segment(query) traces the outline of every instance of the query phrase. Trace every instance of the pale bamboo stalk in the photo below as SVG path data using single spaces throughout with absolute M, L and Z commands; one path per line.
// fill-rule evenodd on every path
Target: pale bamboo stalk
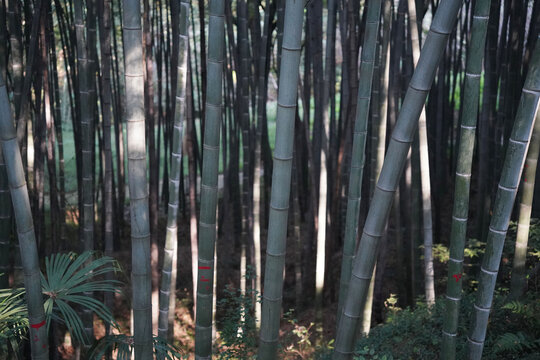
M 146 153 L 145 121 L 143 85 L 144 81 L 140 0 L 123 0 L 124 65 L 125 73 L 125 117 L 127 125 L 127 139 L 128 173 L 130 204 L 132 255 L 132 294 L 134 350 L 136 360 L 151 359 L 153 349 L 152 324 L 150 237 Z

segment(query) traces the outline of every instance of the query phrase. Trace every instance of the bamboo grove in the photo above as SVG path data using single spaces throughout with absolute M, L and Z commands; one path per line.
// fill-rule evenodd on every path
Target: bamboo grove
M 434 339 L 440 359 L 480 359 L 490 343 L 490 314 L 502 292 L 508 301 L 521 300 L 531 288 L 538 294 L 538 250 L 530 251 L 533 219 L 539 216 L 535 182 L 540 143 L 540 41 L 540 0 L 365 0 L 152 0 L 0 0 L 0 288 L 24 292 L 27 335 L 18 352 L 23 358 L 46 359 L 64 356 L 66 325 L 77 318 L 88 342 L 72 342 L 74 357 L 87 358 L 109 337 L 124 340 L 136 359 L 159 358 L 159 346 L 178 350 L 177 357 L 210 359 L 243 344 L 227 344 L 227 334 L 254 343 L 241 358 L 297 358 L 286 339 L 291 330 L 284 316 L 291 311 L 315 325 L 308 337 L 330 359 L 350 359 L 359 352 L 355 344 L 388 318 L 389 302 L 402 309 L 425 303 L 430 311 L 443 302 L 444 315 Z M 101 291 L 85 286 L 81 303 L 104 303 L 103 307 L 75 307 L 70 321 L 60 319 L 43 301 L 57 296 L 41 289 L 46 278 L 40 271 L 56 253 L 80 254 L 91 251 L 84 263 L 103 284 L 124 284 Z M 103 256 L 116 259 L 122 271 L 107 272 L 91 266 Z M 225 324 L 230 308 L 221 304 L 237 297 L 241 299 L 231 329 Z M 475 303 L 469 319 L 464 319 L 464 296 L 471 294 Z M 122 351 L 119 346 L 105 353 L 107 358 Z M 109 311 L 117 320 L 109 322 L 102 315 Z M 99 330 L 99 316 L 104 320 L 104 331 Z M 508 230 L 517 222 L 517 233 Z

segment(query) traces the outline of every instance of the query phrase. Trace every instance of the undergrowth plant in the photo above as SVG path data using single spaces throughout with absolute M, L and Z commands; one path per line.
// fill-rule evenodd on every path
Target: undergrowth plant
M 218 301 L 217 305 L 223 312 L 223 316 L 217 321 L 220 337 L 218 348 L 218 359 L 249 359 L 254 357 L 257 346 L 257 331 L 256 331 L 254 310 L 255 304 L 253 299 L 260 301 L 258 292 L 253 289 L 248 289 L 244 292 L 231 286 L 227 286 L 224 292 L 224 297 Z M 252 275 L 249 269 L 246 276 L 246 283 Z

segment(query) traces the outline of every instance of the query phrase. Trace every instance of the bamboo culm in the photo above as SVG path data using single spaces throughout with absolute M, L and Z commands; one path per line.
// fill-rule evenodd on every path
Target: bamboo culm
M 360 76 L 363 80 L 359 84 L 357 99 L 356 114 L 353 137 L 347 206 L 346 215 L 345 230 L 338 305 L 337 322 L 341 318 L 345 299 L 349 286 L 358 230 L 358 225 L 361 200 L 361 188 L 363 180 L 363 173 L 365 162 L 365 152 L 371 91 L 375 61 L 377 38 L 379 27 L 382 0 L 368 2 L 366 22 L 366 34 L 364 41 L 360 67 Z
M 209 17 L 207 75 L 204 136 L 203 151 L 203 164 L 201 180 L 201 201 L 199 223 L 199 252 L 197 286 L 195 344 L 195 359 L 211 359 L 212 353 L 212 319 L 214 272 L 214 261 L 216 234 L 216 215 L 218 195 L 218 176 L 220 133 L 223 107 L 222 102 L 222 86 L 224 55 L 224 1 L 218 0 L 209 0 Z
M 446 309 L 443 324 L 442 337 L 441 358 L 449 360 L 455 359 L 457 332 L 462 289 L 464 250 L 466 238 L 467 224 L 469 205 L 469 196 L 472 164 L 475 142 L 475 137 L 479 104 L 480 81 L 490 5 L 491 0 L 478 0 L 475 5 L 472 26 L 472 33 L 468 53 L 464 86 L 463 108 L 460 135 L 455 182 L 454 200 L 450 240 L 450 254 L 448 264 L 448 271 L 446 297 Z
M 493 214 L 490 222 L 486 248 L 480 270 L 479 283 L 475 301 L 473 318 L 468 339 L 468 351 L 470 359 L 481 359 L 497 276 L 501 259 L 503 248 L 516 195 L 538 107 L 540 96 L 540 42 L 538 38 L 532 57 L 520 100 L 518 109 L 510 138 L 493 208 Z
M 283 277 L 285 262 L 286 238 L 291 179 L 295 117 L 297 103 L 297 95 L 304 10 L 304 2 L 297 0 L 286 0 L 285 15 L 279 75 L 278 104 L 276 122 L 276 138 L 273 167 L 269 217 L 268 237 L 266 258 L 262 312 L 258 358 L 262 360 L 269 359 L 276 359 L 278 344 L 283 286 Z
M 127 128 L 128 173 L 130 204 L 132 255 L 132 271 L 131 276 L 133 291 L 132 295 L 134 350 L 136 360 L 144 360 L 152 358 L 153 347 L 152 328 L 150 241 L 146 153 L 144 98 L 144 87 L 141 17 L 140 0 L 123 0 L 123 21 L 125 77 L 126 90 L 125 99 L 125 113 Z
M 10 107 L 6 86 L 2 75 L 0 73 L 0 139 L 6 167 L 14 214 L 16 222 L 21 257 L 24 274 L 24 283 L 26 294 L 26 302 L 28 310 L 29 330 L 29 336 L 31 347 L 31 356 L 33 360 L 49 359 L 48 337 L 41 288 L 41 275 L 39 267 L 39 258 L 35 236 L 32 214 L 22 161 Z
M 186 104 L 186 84 L 187 68 L 188 46 L 189 41 L 188 37 L 190 6 L 189 1 L 181 0 L 179 3 L 180 14 L 178 44 L 178 63 L 175 113 L 174 122 L 171 164 L 169 178 L 169 201 L 167 215 L 167 227 L 164 252 L 164 259 L 162 271 L 159 306 L 158 335 L 165 339 L 169 338 L 169 312 L 174 311 L 175 299 L 175 294 L 170 293 L 172 281 L 176 281 L 176 259 L 178 236 L 178 226 L 177 221 L 180 191 L 179 191 L 181 171 L 183 124 L 185 118 Z
M 379 240 L 383 235 L 393 199 L 406 161 L 407 154 L 417 129 L 419 116 L 433 81 L 438 63 L 445 48 L 448 36 L 452 30 L 462 2 L 458 0 L 442 0 L 438 7 L 419 59 L 418 64 L 411 80 L 395 127 L 392 134 L 387 153 L 375 190 L 362 235 L 354 264 L 349 287 L 339 322 L 333 359 L 351 359 L 358 320 L 360 313 L 364 306 L 369 285 L 378 251 Z

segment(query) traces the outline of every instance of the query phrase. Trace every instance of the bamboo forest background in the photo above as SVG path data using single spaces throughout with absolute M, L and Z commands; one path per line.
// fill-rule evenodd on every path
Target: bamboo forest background
M 536 169 L 540 143 L 540 124 L 537 119 L 540 83 L 540 1 L 532 0 L 322 0 L 120 0 L 0 0 L 0 289 L 0 358 L 119 358 L 133 351 L 135 359 L 170 358 L 362 358 L 384 359 L 535 358 L 540 350 L 539 270 L 540 238 Z

